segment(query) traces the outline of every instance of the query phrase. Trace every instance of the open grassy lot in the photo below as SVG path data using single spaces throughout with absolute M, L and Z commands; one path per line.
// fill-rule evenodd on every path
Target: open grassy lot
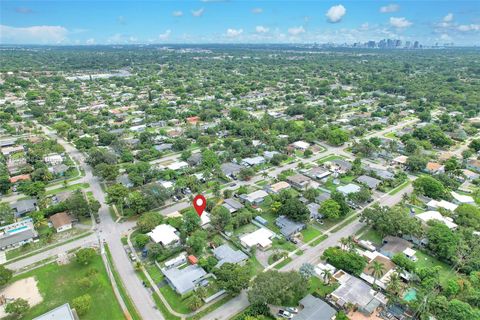
M 66 187 L 58 188 L 46 191 L 45 195 L 49 195 L 56 194 L 61 192 L 70 191 L 74 191 L 79 189 L 88 188 L 90 184 L 86 183 L 79 183 L 77 184 L 73 184 Z
M 423 252 L 419 251 L 417 251 L 416 255 L 418 259 L 416 263 L 417 267 L 429 267 L 440 266 L 441 268 L 440 273 L 439 271 L 440 281 L 443 285 L 444 284 L 450 279 L 455 277 L 455 273 L 448 264 L 445 263 Z
M 338 159 L 345 159 L 345 157 L 340 156 L 331 154 L 333 155 L 328 155 L 324 157 L 319 159 L 317 162 L 318 164 L 322 164 L 328 161 L 330 161 Z
M 161 286 L 160 290 L 163 295 L 168 302 L 172 309 L 176 311 L 177 312 L 187 314 L 191 312 L 192 311 L 188 306 L 188 301 L 189 301 L 188 297 L 184 298 L 175 292 L 169 285 L 166 285 L 162 287 Z
M 288 251 L 292 251 L 298 248 L 293 243 L 282 238 L 280 239 L 273 239 L 272 244 L 272 249 L 275 249 Z
M 306 229 L 301 231 L 301 233 L 303 237 L 303 242 L 305 243 L 310 241 L 315 238 L 321 234 L 321 232 L 314 227 L 310 225 L 308 225 Z
M 309 290 L 308 290 L 310 294 L 317 293 L 320 297 L 325 297 L 332 292 L 339 286 L 338 283 L 329 284 L 325 284 L 320 278 L 314 276 L 310 278 L 309 283 Z
M 88 312 L 80 318 L 84 320 L 109 319 L 125 319 L 120 306 L 116 299 L 101 258 L 98 254 L 88 266 L 80 265 L 74 261 L 66 265 L 59 266 L 58 264 L 52 263 L 13 278 L 12 282 L 16 280 L 34 276 L 38 283 L 38 288 L 43 298 L 43 302 L 31 308 L 23 317 L 23 319 L 31 319 L 44 313 L 67 302 L 71 304 L 73 299 L 84 294 L 89 294 L 92 298 L 92 303 Z M 77 284 L 79 279 L 88 278 L 92 283 L 91 288 L 85 288 Z
M 377 246 L 381 246 L 382 244 L 382 238 L 378 232 L 370 228 L 360 237 L 361 240 L 365 240 L 370 241 L 375 245 Z

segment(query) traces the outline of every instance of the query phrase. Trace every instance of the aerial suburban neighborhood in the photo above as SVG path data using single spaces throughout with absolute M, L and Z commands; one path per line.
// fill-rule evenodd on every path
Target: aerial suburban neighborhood
M 306 320 L 480 320 L 480 59 L 478 47 L 424 46 L 412 41 L 386 40 L 344 45 L 297 44 L 292 40 L 283 44 L 256 43 L 198 44 L 150 44 L 108 43 L 100 45 L 33 46 L 2 41 L 0 52 L 0 319 L 75 320 L 105 319 L 162 320 L 260 320 L 283 319 Z M 385 6 L 378 14 L 393 13 L 396 7 Z M 128 28 L 129 20 L 119 18 L 117 24 Z M 203 11 L 191 11 L 191 19 L 203 15 Z M 447 14 L 442 22 L 455 25 Z M 1 4 L 6 11 L 15 2 Z M 258 34 L 271 32 L 257 27 Z M 178 20 L 184 13 L 173 11 Z

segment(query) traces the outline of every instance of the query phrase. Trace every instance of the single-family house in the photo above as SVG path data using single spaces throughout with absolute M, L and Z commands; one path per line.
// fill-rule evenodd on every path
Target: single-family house
M 10 183 L 14 184 L 23 181 L 27 181 L 31 179 L 31 178 L 30 174 L 20 174 L 22 175 L 17 175 L 9 178 Z
M 320 205 L 314 202 L 307 204 L 307 207 L 310 213 L 310 218 L 312 219 L 323 218 L 323 214 L 319 213 Z
M 44 162 L 49 165 L 51 166 L 60 164 L 63 162 L 63 158 L 61 155 L 57 154 L 50 154 L 44 157 Z
M 314 167 L 308 170 L 305 170 L 304 173 L 307 177 L 309 177 L 313 179 L 321 180 L 326 178 L 331 175 L 331 171 L 328 170 L 324 168 L 317 166 Z
M 292 142 L 291 146 L 296 149 L 299 150 L 303 151 L 307 150 L 310 146 L 310 144 L 304 141 L 297 141 L 293 143 Z
M 303 223 L 294 221 L 290 219 L 285 216 L 279 216 L 275 221 L 276 226 L 279 227 L 280 231 L 282 234 L 286 239 L 290 239 L 292 238 L 298 233 L 302 230 L 306 228 L 306 225 Z
M 289 183 L 284 181 L 280 181 L 269 186 L 266 186 L 265 189 L 268 193 L 272 194 L 276 194 L 280 193 L 280 191 L 290 188 L 290 184 Z
M 466 168 L 476 172 L 480 172 L 480 160 L 474 159 L 470 159 L 472 160 L 468 160 L 466 164 Z
M 342 270 L 338 270 L 333 276 L 340 284 L 340 286 L 330 294 L 330 300 L 336 305 L 341 308 L 346 308 L 350 305 L 355 307 L 363 314 L 369 316 L 375 312 L 380 307 L 386 305 L 387 300 L 383 294 L 372 289 L 371 286 L 362 280 L 350 275 Z
M 32 219 L 27 219 L 5 226 L 1 227 L 0 232 L 0 250 L 5 250 L 15 248 L 31 242 L 35 240 L 38 236 L 37 232 L 35 231 Z
M 366 186 L 367 188 L 372 189 L 376 189 L 382 182 L 381 180 L 365 175 L 361 175 L 355 180 L 358 182 Z
M 415 215 L 415 217 L 421 221 L 424 225 L 427 225 L 428 221 L 435 220 L 433 221 L 438 221 L 444 223 L 448 228 L 453 229 L 457 229 L 458 225 L 454 223 L 452 218 L 443 216 L 440 212 L 436 211 L 428 211 Z
M 236 179 L 236 178 L 239 173 L 243 168 L 243 166 L 230 162 L 228 163 L 223 163 L 221 166 L 221 170 L 224 175 L 229 178 Z
M 271 239 L 275 237 L 275 233 L 268 229 L 262 227 L 252 232 L 247 234 L 240 237 L 241 244 L 247 248 L 257 247 L 261 249 L 261 250 L 265 250 L 269 248 L 273 244 Z
M 298 313 L 293 316 L 292 320 L 334 320 L 337 312 L 336 310 L 324 301 L 310 294 L 299 301 L 301 309 Z
M 344 186 L 339 186 L 337 189 L 338 192 L 340 192 L 346 196 L 352 193 L 355 193 L 360 191 L 361 189 L 361 187 L 355 184 L 351 183 Z
M 173 227 L 167 224 L 162 224 L 157 226 L 150 232 L 146 234 L 151 238 L 152 242 L 159 243 L 165 247 L 173 246 L 179 243 L 180 239 L 176 232 L 178 231 Z
M 455 204 L 448 201 L 444 200 L 443 199 L 439 201 L 431 199 L 433 200 L 430 201 L 426 204 L 428 209 L 431 210 L 437 210 L 440 208 L 454 212 L 458 206 L 458 205 Z
M 187 163 L 191 166 L 197 166 L 201 164 L 202 162 L 202 155 L 199 151 L 198 153 L 194 153 L 187 159 Z
M 63 176 L 69 169 L 70 168 L 66 165 L 62 163 L 57 165 L 53 165 L 53 166 L 48 168 L 48 171 L 53 174 Z
M 437 162 L 428 162 L 425 168 L 426 173 L 435 174 L 445 173 L 445 167 L 439 163 Z
M 196 264 L 195 264 L 182 268 L 173 267 L 168 269 L 162 269 L 162 272 L 165 276 L 165 278 L 170 285 L 178 294 L 183 295 L 192 291 L 198 286 L 208 282 L 205 278 L 207 272 L 201 267 Z
M 298 189 L 303 190 L 307 189 L 311 184 L 312 182 L 312 180 L 306 176 L 302 174 L 297 174 L 287 177 L 287 182 L 291 184 L 294 188 Z
M 266 159 L 262 156 L 258 156 L 254 157 L 246 158 L 241 161 L 241 165 L 250 167 L 262 164 L 266 162 Z
M 404 239 L 397 237 L 392 236 L 388 236 L 383 239 L 383 245 L 380 249 L 379 252 L 386 256 L 390 258 L 392 258 L 395 254 L 400 253 L 405 251 L 405 249 L 414 247 L 412 243 Z
M 216 258 L 218 261 L 216 267 L 220 267 L 221 266 L 225 263 L 239 264 L 243 264 L 248 258 L 248 257 L 243 251 L 239 250 L 235 250 L 231 248 L 228 244 L 224 244 L 214 249 L 213 248 L 213 253 Z
M 227 198 L 229 199 L 225 199 L 223 204 L 221 205 L 224 207 L 229 210 L 230 213 L 234 213 L 243 208 L 244 208 L 244 205 L 232 198 Z
M 20 200 L 12 204 L 10 204 L 10 206 L 14 213 L 16 218 L 21 217 L 29 213 L 37 210 L 37 200 L 35 199 L 27 199 L 23 200 Z
M 176 171 L 184 169 L 188 167 L 188 163 L 184 161 L 177 161 L 179 162 L 174 162 L 166 166 L 168 169 Z
M 407 163 L 408 157 L 404 155 L 401 155 L 393 159 L 392 160 L 392 165 L 396 166 L 397 167 L 403 168 L 405 167 Z
M 173 148 L 173 144 L 169 143 L 162 143 L 164 144 L 154 145 L 154 147 L 157 151 L 162 152 L 170 150 Z
M 466 195 L 462 195 L 452 191 L 451 194 L 453 198 L 453 202 L 460 205 L 461 204 L 475 204 L 473 197 Z
M 321 205 L 323 202 L 329 199 L 330 199 L 331 196 L 330 193 L 326 192 L 322 192 L 317 196 L 315 198 L 315 202 Z
M 369 251 L 357 250 L 358 253 L 368 261 L 368 263 L 361 274 L 360 278 L 373 285 L 374 283 L 383 289 L 386 289 L 389 280 L 391 275 L 395 272 L 396 266 L 389 258 L 382 254 L 377 251 Z M 372 266 L 376 263 L 380 263 L 383 267 L 383 273 L 381 277 L 375 278 L 372 273 Z
M 342 174 L 347 172 L 351 170 L 352 168 L 352 163 L 348 161 L 341 159 L 334 159 L 329 162 L 332 164 L 336 167 L 335 171 Z
M 76 312 L 76 310 L 71 308 L 69 304 L 70 303 L 66 303 L 49 311 L 33 319 L 34 320 L 78 320 L 79 318 Z
M 72 229 L 72 220 L 70 216 L 65 212 L 60 212 L 51 216 L 49 219 L 57 233 Z
M 466 179 L 471 181 L 480 178 L 480 174 L 479 174 L 467 169 L 462 169 L 462 172 Z
M 200 121 L 200 117 L 198 116 L 193 116 L 191 117 L 187 117 L 186 119 L 186 123 L 191 125 L 195 125 Z
M 251 205 L 257 205 L 261 204 L 268 195 L 268 193 L 263 190 L 258 190 L 248 194 L 244 194 L 240 195 L 240 198 L 242 201 Z
M 129 179 L 128 174 L 123 174 L 119 176 L 118 176 L 116 180 L 117 183 L 119 183 L 128 188 L 130 188 L 134 186 L 133 182 Z

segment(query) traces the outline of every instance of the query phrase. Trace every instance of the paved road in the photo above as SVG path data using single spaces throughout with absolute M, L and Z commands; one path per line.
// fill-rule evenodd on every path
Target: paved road
M 18 271 L 30 265 L 46 259 L 50 257 L 56 256 L 60 254 L 79 247 L 86 247 L 98 244 L 97 237 L 94 233 L 90 235 L 85 237 L 51 249 L 23 259 L 10 263 L 7 262 L 6 267 L 12 270 Z
M 105 201 L 105 194 L 101 188 L 99 179 L 93 175 L 91 167 L 85 163 L 85 157 L 75 148 L 46 127 L 42 127 L 45 133 L 64 147 L 67 153 L 78 162 L 85 172 L 85 182 L 89 183 L 94 197 L 100 202 L 101 206 L 99 213 L 101 222 L 97 228 L 97 235 L 102 241 L 107 243 L 112 255 L 113 262 L 128 293 L 136 307 L 142 318 L 147 320 L 154 319 L 164 320 L 163 316 L 157 309 L 150 292 L 141 283 L 135 272 L 132 264 L 124 249 L 120 239 L 126 231 L 134 226 L 134 222 L 127 222 L 120 224 L 116 224 L 112 219 Z
M 227 320 L 231 318 L 245 309 L 249 306 L 249 303 L 246 291 L 244 289 L 241 294 L 227 302 L 217 309 L 201 318 L 200 320 Z

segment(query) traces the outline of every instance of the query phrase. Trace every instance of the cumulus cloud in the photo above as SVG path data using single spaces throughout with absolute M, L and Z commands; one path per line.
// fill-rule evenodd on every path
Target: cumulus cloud
M 261 14 L 263 11 L 263 9 L 261 8 L 254 8 L 250 11 L 254 14 Z
M 96 42 L 94 38 L 90 38 L 88 39 L 84 42 L 88 45 L 92 45 L 96 43 Z
M 183 12 L 179 10 L 177 11 L 173 11 L 172 14 L 174 17 L 179 17 L 183 16 Z
M 412 25 L 412 22 L 408 21 L 405 17 L 390 17 L 390 19 L 389 21 L 391 26 L 398 28 L 406 28 Z
M 112 44 L 127 44 L 138 43 L 138 39 L 135 37 L 130 35 L 120 34 L 122 33 L 118 33 L 113 35 L 107 39 L 107 43 Z
M 192 15 L 193 16 L 195 17 L 199 17 L 203 15 L 204 13 L 204 8 L 201 8 L 197 10 L 193 10 L 191 11 Z
M 298 26 L 300 27 L 293 27 L 288 29 L 288 33 L 293 36 L 296 36 L 300 34 L 305 32 L 305 28 L 304 30 L 303 26 Z
M 0 34 L 2 35 L 0 38 L 0 42 L 4 43 L 25 44 L 57 44 L 65 42 L 67 39 L 68 31 L 65 27 L 59 26 L 42 26 L 20 27 L 12 27 L 4 25 L 0 25 Z
M 390 5 L 380 7 L 380 10 L 378 10 L 382 13 L 391 13 L 396 12 L 400 10 L 400 6 L 397 4 L 388 4 Z
M 33 13 L 33 10 L 31 8 L 25 7 L 17 7 L 16 9 L 15 7 L 15 12 L 21 14 L 29 14 Z
M 480 31 L 480 24 L 471 24 L 467 25 L 459 25 L 457 28 L 458 30 L 462 32 L 475 31 Z
M 164 33 L 160 34 L 159 34 L 158 38 L 161 40 L 166 40 L 170 37 L 171 31 L 170 29 L 166 30 Z
M 267 33 L 269 30 L 270 29 L 266 27 L 259 25 L 261 26 L 256 26 L 255 30 L 256 30 L 257 33 Z
M 452 13 L 448 13 L 443 19 L 444 22 L 448 23 L 453 21 L 453 15 Z
M 232 37 L 231 38 L 240 36 L 243 32 L 243 29 L 235 29 L 229 28 L 226 33 L 228 37 Z
M 449 41 L 453 39 L 447 34 L 441 34 L 440 39 L 445 41 Z
M 344 6 L 340 4 L 339 5 L 333 6 L 327 11 L 326 15 L 329 22 L 334 23 L 340 22 L 343 17 L 346 13 L 346 10 Z

